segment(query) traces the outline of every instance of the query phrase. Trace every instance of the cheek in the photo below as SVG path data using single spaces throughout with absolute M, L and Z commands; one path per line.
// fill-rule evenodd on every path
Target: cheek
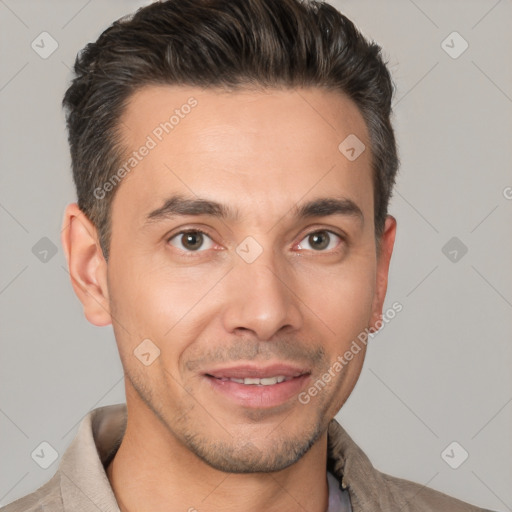
M 148 338 L 154 340 L 161 339 L 165 333 L 173 326 L 180 311 L 173 314 L 173 307 L 177 302 L 174 296 L 182 296 L 184 286 L 169 286 L 168 279 L 161 269 L 152 268 L 148 273 L 146 265 L 137 265 L 137 259 L 127 256 L 124 260 L 110 261 L 108 275 L 110 300 L 114 321 L 123 340 L 122 348 L 126 349 L 138 340 Z M 130 261 L 129 266 L 126 261 Z M 127 339 L 131 339 L 130 344 Z
M 307 272 L 299 269 L 297 273 L 300 290 L 297 295 L 305 303 L 324 325 L 327 333 L 338 343 L 348 343 L 369 325 L 375 288 L 375 264 L 371 257 L 365 257 L 361 256 L 329 269 L 318 268 L 313 272 L 310 267 Z
M 143 262 L 134 257 L 128 257 L 110 262 L 109 289 L 113 322 L 120 351 L 129 357 L 143 340 L 150 339 L 160 350 L 160 356 L 169 369 L 177 364 L 180 355 L 197 336 L 207 315 L 204 310 L 207 300 L 208 293 L 218 279 L 215 271 L 210 272 L 198 271 L 190 267 L 176 268 L 158 261 Z M 203 315 L 198 318 L 200 311 Z

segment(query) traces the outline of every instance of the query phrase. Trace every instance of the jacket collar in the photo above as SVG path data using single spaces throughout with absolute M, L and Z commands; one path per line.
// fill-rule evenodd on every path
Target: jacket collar
M 59 468 L 61 491 L 65 510 L 72 510 L 77 502 L 83 505 L 83 512 L 119 512 L 119 508 L 105 471 L 104 467 L 115 454 L 120 444 L 126 428 L 127 412 L 125 403 L 98 408 L 92 411 L 83 419 L 77 435 L 62 458 Z M 378 505 L 385 510 L 392 503 L 396 504 L 396 496 L 391 499 L 387 496 L 386 489 L 385 475 L 375 470 L 367 457 L 336 420 L 331 420 L 328 429 L 328 459 L 327 468 L 337 479 L 343 489 L 348 489 L 351 501 L 353 512 L 368 512 L 376 510 Z

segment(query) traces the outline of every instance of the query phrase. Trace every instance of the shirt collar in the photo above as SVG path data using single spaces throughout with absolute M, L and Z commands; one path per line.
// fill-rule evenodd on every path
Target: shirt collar
M 104 468 L 116 453 L 125 431 L 127 419 L 127 411 L 125 403 L 94 409 L 82 420 L 77 435 L 63 456 L 59 467 L 61 491 L 65 511 L 76 509 L 82 512 L 119 512 L 119 508 Z M 376 480 L 380 478 L 380 473 L 376 472 L 369 460 L 336 420 L 331 420 L 328 431 L 328 463 L 327 468 L 336 478 L 343 489 L 348 489 L 353 508 L 366 502 L 379 503 L 382 488 Z M 81 507 L 75 507 L 79 502 Z
M 125 403 L 98 408 L 92 411 L 82 420 L 77 435 L 63 456 L 59 467 L 61 492 L 64 510 L 80 510 L 80 512 L 119 512 L 119 508 L 103 465 L 108 462 L 119 446 L 125 431 L 127 416 Z

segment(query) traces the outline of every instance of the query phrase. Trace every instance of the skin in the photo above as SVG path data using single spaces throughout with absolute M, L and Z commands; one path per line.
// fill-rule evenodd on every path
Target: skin
M 365 328 L 372 328 L 381 315 L 397 222 L 388 215 L 378 251 L 375 236 L 370 144 L 364 120 L 354 103 L 344 95 L 315 88 L 233 92 L 185 87 L 153 86 L 138 90 L 131 98 L 122 120 L 122 133 L 128 153 L 141 146 L 156 127 L 192 96 L 199 104 L 120 182 L 111 208 L 112 234 L 108 264 L 103 257 L 95 228 L 73 203 L 65 210 L 63 242 L 75 291 L 82 303 L 87 320 L 100 327 L 112 323 L 125 373 L 128 424 L 122 443 L 107 472 L 122 511 L 149 510 L 196 510 L 291 511 L 301 507 L 312 512 L 326 511 L 328 494 L 326 476 L 327 426 L 351 393 L 363 367 L 364 348 L 305 406 L 296 397 L 322 376 Z M 275 406 L 262 395 L 246 403 L 225 394 L 205 372 L 222 367 L 244 364 L 259 368 L 284 363 L 303 369 L 299 390 Z M 221 218 L 203 214 L 147 217 L 174 195 L 212 200 L 238 211 L 238 218 Z M 312 200 L 336 197 L 351 201 L 362 214 L 344 213 L 298 218 L 294 208 Z M 353 133 L 366 145 L 366 150 L 352 163 L 338 149 L 339 143 Z M 145 338 L 160 349 L 160 355 L 146 367 L 133 352 Z M 252 263 L 246 262 L 236 249 L 250 235 L 263 251 Z M 193 237 L 193 251 L 181 231 L 200 228 L 208 235 Z

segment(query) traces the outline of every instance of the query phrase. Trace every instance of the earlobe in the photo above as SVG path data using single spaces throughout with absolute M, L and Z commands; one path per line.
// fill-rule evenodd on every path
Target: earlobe
M 61 239 L 67 262 L 73 288 L 76 294 L 83 305 L 85 317 L 96 326 L 110 325 L 111 320 L 107 281 L 107 265 L 100 246 L 96 228 L 74 202 L 65 209 Z
M 380 245 L 377 257 L 376 286 L 374 298 L 372 306 L 372 315 L 370 323 L 370 332 L 374 332 L 379 329 L 383 306 L 387 290 L 389 266 L 394 245 L 396 233 L 396 219 L 388 214 L 385 223 L 384 231 L 380 240 Z

